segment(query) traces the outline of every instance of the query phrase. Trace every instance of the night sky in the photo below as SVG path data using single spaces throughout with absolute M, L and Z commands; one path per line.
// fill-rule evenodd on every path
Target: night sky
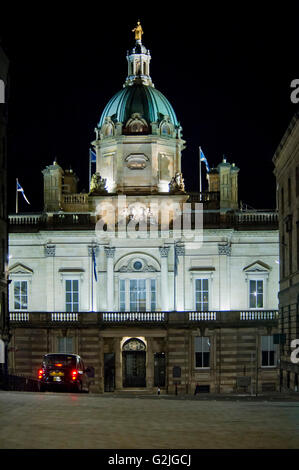
M 15 180 L 17 176 L 30 202 L 30 206 L 19 196 L 19 212 L 31 212 L 43 210 L 43 187 L 42 170 L 56 158 L 63 169 L 72 168 L 80 178 L 78 191 L 88 190 L 88 155 L 90 143 L 95 138 L 94 129 L 108 100 L 121 89 L 127 75 L 126 51 L 134 45 L 134 35 L 131 31 L 140 19 L 144 31 L 143 44 L 150 50 L 152 58 L 150 72 L 155 87 L 165 95 L 172 105 L 183 128 L 183 136 L 187 146 L 182 158 L 182 169 L 187 191 L 198 191 L 198 145 L 202 147 L 210 166 L 216 166 L 224 156 L 239 167 L 239 199 L 254 209 L 270 209 L 275 207 L 275 182 L 272 157 L 297 107 L 290 99 L 292 79 L 299 78 L 298 61 L 299 43 L 298 13 L 294 9 L 294 3 L 283 2 L 283 7 L 270 4 L 266 13 L 253 3 L 239 2 L 237 8 L 223 5 L 221 9 L 212 1 L 208 10 L 195 3 L 149 4 L 147 9 L 140 10 L 137 2 L 120 11 L 116 2 L 105 7 L 86 2 L 87 6 L 70 4 L 66 12 L 53 3 L 40 4 L 40 11 L 27 8 L 1 16 L 1 43 L 10 61 L 9 136 L 8 144 L 9 182 L 8 186 L 9 212 L 15 212 Z M 162 12 L 161 5 L 167 5 Z

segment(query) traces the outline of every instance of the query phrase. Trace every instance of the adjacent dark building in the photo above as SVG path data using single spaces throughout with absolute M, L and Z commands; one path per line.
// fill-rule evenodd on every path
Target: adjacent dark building
M 282 390 L 298 390 L 298 383 L 299 365 L 292 361 L 291 355 L 293 350 L 290 343 L 299 337 L 299 119 L 299 112 L 296 112 L 277 149 L 273 159 L 275 167 L 274 171 L 277 181 L 277 199 L 279 211 L 280 260 L 279 315 L 279 322 L 281 337 L 281 361 L 280 384 Z
M 7 273 L 8 255 L 8 244 L 7 189 L 7 108 L 8 72 L 9 62 L 2 48 L 0 46 L 0 135 L 0 370 L 3 374 L 7 369 L 7 348 L 10 337 L 9 328 L 8 299 L 8 277 Z

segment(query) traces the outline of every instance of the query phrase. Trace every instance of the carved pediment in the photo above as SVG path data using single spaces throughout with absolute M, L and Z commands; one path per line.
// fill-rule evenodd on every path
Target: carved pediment
M 22 274 L 31 275 L 33 274 L 33 270 L 30 268 L 20 263 L 16 263 L 16 264 L 10 267 L 8 271 L 9 271 L 9 274 L 15 274 L 17 275 Z
M 247 273 L 268 273 L 271 269 L 271 267 L 265 263 L 259 260 L 253 263 L 252 263 L 243 269 L 244 272 Z
M 125 273 L 133 272 L 137 273 L 156 272 L 160 271 L 160 267 L 158 262 L 152 257 L 144 254 L 135 254 L 133 255 L 128 255 L 124 256 L 121 260 L 119 260 L 115 267 L 115 271 L 121 272 L 122 273 L 127 272 Z

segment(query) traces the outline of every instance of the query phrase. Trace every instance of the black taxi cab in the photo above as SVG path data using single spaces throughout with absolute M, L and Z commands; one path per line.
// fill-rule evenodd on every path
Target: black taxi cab
M 62 389 L 67 391 L 88 392 L 90 383 L 89 377 L 90 369 L 85 367 L 82 358 L 76 354 L 54 353 L 50 353 L 43 356 L 42 365 L 38 372 L 38 387 L 39 391 L 53 390 Z

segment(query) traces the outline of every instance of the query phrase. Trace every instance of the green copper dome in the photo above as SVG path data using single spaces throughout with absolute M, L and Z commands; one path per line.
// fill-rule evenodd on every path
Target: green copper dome
M 141 117 L 146 120 L 148 124 L 161 121 L 165 115 L 169 116 L 170 121 L 175 127 L 179 125 L 176 115 L 171 105 L 164 95 L 152 86 L 136 83 L 125 87 L 111 98 L 104 110 L 98 125 L 99 129 L 103 124 L 106 117 L 110 117 L 115 122 L 119 122 L 126 124 L 131 117 L 133 113 L 137 113 L 141 114 Z

